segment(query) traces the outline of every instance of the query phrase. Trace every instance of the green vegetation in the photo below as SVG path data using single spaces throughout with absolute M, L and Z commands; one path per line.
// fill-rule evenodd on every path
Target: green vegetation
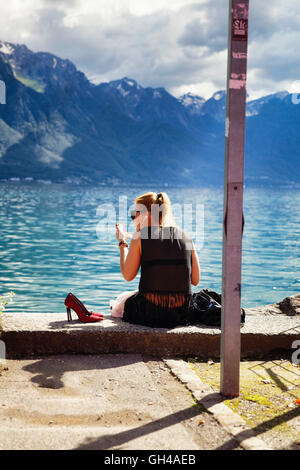
M 21 82 L 21 83 L 39 93 L 43 93 L 44 92 L 44 88 L 42 84 L 37 81 L 33 79 L 28 78 L 24 76 L 17 72 L 14 72 L 14 74 L 15 78 Z
M 1 317 L 4 310 L 8 303 L 12 301 L 12 297 L 16 294 L 12 291 L 10 293 L 2 295 L 0 295 L 0 332 L 1 334 L 2 326 Z
M 12 299 L 12 297 L 16 294 L 12 291 L 7 294 L 1 295 L 0 296 L 0 314 L 3 313 L 3 312 L 5 308 Z
M 276 360 L 242 360 L 240 371 L 240 397 L 224 400 L 224 403 L 243 418 L 247 424 L 258 436 L 262 438 L 273 448 L 299 448 L 300 405 L 295 402 L 300 396 L 300 366 L 286 359 Z M 220 387 L 220 362 L 216 360 L 207 361 L 195 357 L 186 359 L 202 381 L 218 392 Z
M 7 367 L 0 365 L 0 377 L 1 377 L 3 372 L 6 371 L 8 371 L 8 367 Z

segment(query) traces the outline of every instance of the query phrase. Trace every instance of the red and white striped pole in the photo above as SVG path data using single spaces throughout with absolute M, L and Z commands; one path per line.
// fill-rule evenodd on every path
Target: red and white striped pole
M 241 344 L 240 325 L 241 315 L 240 311 L 241 305 L 241 279 L 243 216 L 243 190 L 245 125 L 246 103 L 247 46 L 248 42 L 248 22 L 249 0 L 229 0 L 229 25 L 227 82 L 225 148 L 225 159 L 223 221 L 223 227 L 222 310 L 221 353 L 221 394 L 233 397 L 239 395 L 240 355 Z

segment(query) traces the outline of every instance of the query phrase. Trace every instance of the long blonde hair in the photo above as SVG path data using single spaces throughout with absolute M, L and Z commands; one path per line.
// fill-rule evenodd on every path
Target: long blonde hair
M 159 225 L 164 226 L 176 226 L 173 215 L 172 209 L 171 202 L 167 193 L 163 192 L 158 193 L 152 192 L 148 192 L 144 194 L 139 196 L 135 200 L 135 204 L 143 204 L 151 214 L 152 205 L 158 204 L 162 208 L 159 208 Z

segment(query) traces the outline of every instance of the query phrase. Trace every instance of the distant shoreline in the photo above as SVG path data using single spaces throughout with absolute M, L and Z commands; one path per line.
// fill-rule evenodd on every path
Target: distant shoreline
M 192 184 L 172 183 L 173 184 L 160 183 L 156 181 L 152 183 L 148 181 L 133 184 L 131 181 L 125 182 L 101 182 L 91 181 L 87 182 L 79 181 L 54 181 L 47 179 L 24 179 L 16 177 L 14 178 L 4 179 L 0 179 L 0 184 L 34 186 L 41 185 L 48 186 L 53 185 L 66 186 L 64 187 L 73 186 L 96 187 L 119 187 L 126 188 L 130 185 L 131 188 L 142 188 L 152 186 L 156 188 L 161 187 L 165 189 L 187 188 L 192 189 L 210 188 L 223 189 L 224 185 L 210 184 L 205 185 L 201 184 L 198 186 Z M 258 188 L 267 189 L 281 189 L 300 190 L 300 183 L 291 182 L 282 184 L 276 183 L 264 183 L 261 182 L 257 183 L 244 183 L 244 189 L 254 189 Z

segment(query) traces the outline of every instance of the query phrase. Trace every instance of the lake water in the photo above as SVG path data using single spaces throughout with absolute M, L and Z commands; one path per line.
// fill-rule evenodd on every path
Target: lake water
M 70 290 L 81 299 L 88 307 L 109 314 L 109 300 L 124 290 L 136 290 L 140 276 L 130 283 L 123 280 L 119 268 L 119 251 L 114 228 L 114 207 L 118 220 L 119 198 L 128 197 L 128 208 L 136 196 L 150 190 L 161 191 L 161 188 L 138 187 L 134 188 L 95 186 L 58 185 L 10 183 L 0 183 L 0 214 L 1 232 L 0 251 L 1 255 L 0 294 L 13 290 L 16 294 L 13 302 L 6 310 L 12 312 L 64 312 L 64 298 Z M 242 290 L 242 306 L 249 307 L 274 302 L 300 291 L 300 190 L 246 188 L 244 192 L 244 210 L 245 222 L 243 243 Z M 162 188 L 167 191 L 173 204 L 186 204 L 185 210 L 189 209 L 188 204 L 198 205 L 201 217 L 197 222 L 193 219 L 193 228 L 201 227 L 200 234 L 195 235 L 201 269 L 201 281 L 193 291 L 209 287 L 221 293 L 223 193 L 223 188 L 169 188 Z M 107 230 L 101 232 L 104 219 L 103 207 L 107 207 L 111 218 L 111 223 Z M 121 222 L 129 223 L 128 216 L 120 214 Z M 178 208 L 177 221 L 181 214 Z M 132 230 L 132 224 L 127 229 Z

